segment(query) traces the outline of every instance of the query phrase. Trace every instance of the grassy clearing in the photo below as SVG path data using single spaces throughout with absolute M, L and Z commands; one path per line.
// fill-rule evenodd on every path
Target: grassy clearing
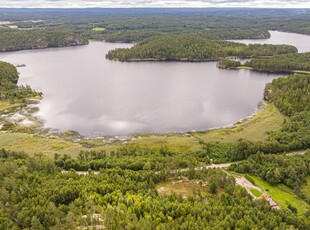
M 285 118 L 273 104 L 268 104 L 263 106 L 262 110 L 257 113 L 252 117 L 242 122 L 238 123 L 233 127 L 226 128 L 213 130 L 202 132 L 193 133 L 194 136 L 201 139 L 205 142 L 219 141 L 224 142 L 233 142 L 239 140 L 240 138 L 245 139 L 252 141 L 259 141 L 266 140 L 268 136 L 267 133 L 269 131 L 276 130 L 280 129 Z
M 105 31 L 105 28 L 99 27 L 94 27 L 96 28 L 92 28 L 92 30 L 97 32 L 104 31 Z
M 41 153 L 49 157 L 53 157 L 56 152 L 61 155 L 65 154 L 69 155 L 73 157 L 77 157 L 81 150 L 85 150 L 85 146 L 79 143 L 75 143 L 69 140 L 65 140 L 60 138 L 46 138 L 24 133 L 19 133 L 1 132 L 0 130 L 0 147 L 8 150 L 17 151 L 21 151 L 25 152 L 30 155 Z M 91 149 L 98 151 L 102 150 L 108 152 L 115 151 L 122 145 L 118 144 L 105 144 L 107 145 L 102 144 L 94 147 Z
M 246 66 L 240 66 L 235 69 L 241 70 L 240 69 L 252 70 L 253 68 Z
M 209 194 L 208 190 L 208 186 L 204 185 L 204 184 L 197 180 L 189 180 L 185 178 L 182 179 L 178 181 L 170 181 L 163 183 L 161 183 L 156 186 L 158 191 L 161 196 L 164 196 L 169 195 L 173 193 L 181 194 L 183 196 L 192 196 L 196 194 L 198 192 L 203 195 Z
M 175 134 L 159 135 L 145 134 L 141 134 L 140 136 L 124 142 L 121 141 L 108 144 L 103 143 L 102 140 L 81 140 L 79 143 L 87 148 L 91 148 L 95 150 L 103 150 L 108 153 L 117 150 L 120 146 L 129 145 L 137 145 L 142 148 L 146 148 L 156 150 L 154 151 L 159 151 L 161 147 L 165 146 L 171 151 L 179 153 L 182 153 L 190 151 L 197 151 L 202 149 L 197 139 L 191 136 L 178 136 Z
M 262 196 L 262 192 L 258 191 L 257 189 L 251 188 L 250 187 L 250 191 L 254 196 L 258 198 L 258 197 Z
M 89 142 L 84 143 L 83 141 L 75 143 L 70 140 L 66 140 L 61 138 L 51 138 L 41 137 L 25 133 L 0 132 L 0 148 L 3 148 L 14 151 L 23 151 L 31 155 L 41 153 L 52 158 L 56 152 L 61 155 L 66 154 L 70 155 L 74 157 L 78 156 L 79 152 L 86 148 L 90 148 L 97 151 L 104 151 L 108 153 L 115 151 L 120 147 L 126 144 L 129 145 L 133 144 L 137 144 L 143 148 L 151 148 L 155 150 L 159 150 L 163 146 L 167 146 L 170 151 L 178 152 L 182 153 L 188 151 L 195 151 L 200 149 L 201 147 L 196 139 L 192 137 L 184 137 L 168 136 L 170 137 L 158 136 L 142 137 L 131 141 L 128 143 L 117 143 L 105 144 L 102 142 L 94 140 L 93 142 L 87 143 Z
M 0 148 L 4 148 L 9 150 L 18 151 L 23 151 L 31 155 L 38 154 L 36 153 L 41 153 L 50 157 L 53 157 L 55 153 L 62 154 L 66 154 L 74 156 L 77 156 L 78 154 L 83 148 L 81 145 L 67 141 L 59 139 L 52 139 L 37 137 L 28 134 L 16 133 L 8 133 L 0 132 Z
M 294 193 L 291 189 L 286 186 L 282 184 L 275 186 L 271 185 L 268 183 L 262 180 L 261 178 L 252 176 L 252 177 L 255 181 L 256 184 L 265 191 L 268 195 L 272 197 L 280 207 L 286 207 L 290 204 L 298 209 L 298 214 L 303 214 L 310 210 L 310 205 L 306 203 L 306 202 L 296 195 Z

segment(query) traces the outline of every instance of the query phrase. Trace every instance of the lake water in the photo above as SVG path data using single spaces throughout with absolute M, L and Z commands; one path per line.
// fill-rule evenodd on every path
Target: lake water
M 289 33 L 276 31 L 269 31 L 271 35 L 272 36 L 268 39 L 255 39 L 235 40 L 231 40 L 234 41 L 240 42 L 248 44 L 254 43 L 265 44 L 289 44 L 295 46 L 298 50 L 300 52 L 310 52 L 310 36 L 306 35 L 302 35 L 293 33 Z
M 25 64 L 26 67 L 18 68 L 20 75 L 19 84 L 27 84 L 44 93 L 44 97 L 39 106 L 39 111 L 38 115 L 46 121 L 46 127 L 57 129 L 61 131 L 75 130 L 87 136 L 120 135 L 143 132 L 173 132 L 197 130 L 202 130 L 231 124 L 254 113 L 263 97 L 263 91 L 265 84 L 279 75 L 250 72 L 246 70 L 235 71 L 218 69 L 215 62 L 203 63 L 157 62 L 124 63 L 106 60 L 105 55 L 108 51 L 117 47 L 131 47 L 127 44 L 114 44 L 98 42 L 92 42 L 86 46 L 52 49 L 0 53 L 0 59 L 14 64 Z

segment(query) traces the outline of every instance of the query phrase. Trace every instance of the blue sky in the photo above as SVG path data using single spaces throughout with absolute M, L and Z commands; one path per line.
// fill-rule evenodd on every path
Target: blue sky
M 49 7 L 58 8 L 64 7 L 68 8 L 75 7 L 73 8 L 94 7 L 138 7 L 271 7 L 280 8 L 284 7 L 301 8 L 310 8 L 310 0 L 242 0 L 128 0 L 130 1 L 124 0 L 0 0 L 0 8 L 7 7 L 12 7 L 19 8 L 24 7 L 41 8 L 45 8 Z

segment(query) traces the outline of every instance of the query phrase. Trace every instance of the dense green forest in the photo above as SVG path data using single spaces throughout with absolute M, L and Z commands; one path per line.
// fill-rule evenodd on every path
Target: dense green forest
M 299 112 L 306 111 L 310 111 L 310 75 L 298 75 L 294 76 L 290 76 L 286 78 L 279 78 L 274 80 L 270 83 L 266 85 L 264 94 L 265 100 L 273 102 L 281 112 L 289 116 Z
M 69 30 L 80 33 L 89 38 L 101 40 L 129 42 L 140 41 L 150 36 L 166 33 L 192 32 L 204 34 L 209 38 L 218 39 L 265 38 L 269 36 L 268 30 L 274 30 L 306 34 L 310 34 L 309 15 L 309 9 L 243 9 L 239 8 L 231 9 L 225 8 L 207 9 L 163 9 L 39 9 L 0 9 L 0 21 L 10 21 L 20 28 L 48 28 L 60 30 Z M 95 27 L 100 27 L 106 29 L 103 31 L 91 31 Z
M 157 193 L 156 185 L 172 176 L 169 172 L 157 174 L 153 171 L 145 170 L 134 171 L 117 167 L 112 169 L 101 169 L 99 174 L 79 175 L 73 172 L 61 173 L 62 168 L 55 165 L 55 161 L 41 155 L 30 157 L 22 153 L 0 150 L 1 167 L 0 174 L 0 229 L 45 229 L 50 228 L 57 229 L 61 228 L 72 229 L 87 227 L 98 227 L 110 229 L 169 229 L 173 228 L 184 229 L 246 229 L 259 228 L 308 229 L 310 225 L 309 219 L 305 217 L 296 215 L 288 209 L 274 210 L 265 202 L 253 201 L 244 188 L 234 186 L 234 180 L 219 170 L 212 169 L 201 171 L 184 172 L 183 176 L 209 181 L 210 193 L 206 195 L 198 193 L 194 196 L 190 196 L 186 198 L 176 194 L 161 196 Z M 217 188 L 222 191 L 217 193 Z
M 250 67 L 254 70 L 258 71 L 271 72 L 280 72 L 289 73 L 293 71 L 294 70 L 301 70 L 310 71 L 310 53 L 294 53 L 296 54 L 275 55 L 271 57 L 264 57 L 254 58 L 249 61 L 245 63 L 245 66 Z
M 239 61 L 231 60 L 227 58 L 223 58 L 225 59 L 220 60 L 217 65 L 218 68 L 229 69 L 236 69 L 241 66 L 242 66 L 241 62 Z
M 289 121 L 284 121 L 284 123 L 283 128 L 279 131 L 275 131 L 270 133 L 270 138 L 274 140 L 284 147 L 288 150 L 292 150 L 305 149 L 309 148 L 310 144 L 310 112 L 308 111 L 304 111 L 299 113 L 293 113 L 295 114 L 291 117 L 290 117 Z
M 294 53 L 275 55 L 263 57 L 256 57 L 242 64 L 238 61 L 227 59 L 223 59 L 218 63 L 218 67 L 228 69 L 236 69 L 239 67 L 244 68 L 242 67 L 247 67 L 255 71 L 267 72 L 272 73 L 285 73 L 300 72 L 305 71 L 307 74 L 310 70 L 310 52 L 304 53 Z
M 266 9 L 263 11 L 259 9 L 147 9 L 62 9 L 42 9 L 38 10 L 34 9 L 0 9 L 0 20 L 6 22 L 10 22 L 11 24 L 0 25 L 0 28 L 7 28 L 16 26 L 29 36 L 33 36 L 31 30 L 46 30 L 56 32 L 62 31 L 71 32 L 74 39 L 69 41 L 62 35 L 45 35 L 49 37 L 58 37 L 51 41 L 51 46 L 64 46 L 80 44 L 85 44 L 85 39 L 104 40 L 110 42 L 139 42 L 147 38 L 164 35 L 193 33 L 205 38 L 214 39 L 251 39 L 266 38 L 270 37 L 268 30 L 274 30 L 306 34 L 310 34 L 309 15 L 308 10 L 290 9 Z M 30 45 L 26 39 L 27 47 L 22 46 L 22 50 L 32 48 L 35 44 Z M 92 30 L 97 27 L 102 30 Z M 21 46 L 18 41 L 16 47 Z M 4 41 L 10 40 L 4 37 Z M 10 44 L 8 48 L 13 48 Z
M 13 51 L 27 49 L 36 49 L 52 47 L 60 47 L 80 45 L 88 44 L 88 40 L 71 32 L 65 31 L 36 30 L 6 30 L 0 32 L 0 51 Z
M 16 85 L 18 81 L 19 77 L 17 70 L 14 66 L 8 63 L 4 62 L 0 62 L 0 87 L 1 91 L 14 88 Z
M 272 84 L 267 84 L 265 91 L 265 99 L 274 103 L 279 109 L 283 113 L 291 117 L 288 122 L 286 120 L 281 131 L 273 132 L 270 134 L 272 138 L 283 145 L 287 146 L 291 149 L 305 149 L 310 147 L 310 93 L 310 75 L 302 75 L 298 76 L 296 75 L 285 78 L 281 78 L 273 80 Z
M 246 161 L 236 164 L 231 166 L 230 169 L 235 171 L 239 173 L 250 174 L 260 177 L 269 183 L 273 185 L 282 183 L 295 190 L 295 191 L 299 191 L 303 183 L 305 183 L 306 177 L 310 175 L 310 154 L 285 156 L 286 155 L 266 155 L 259 153 L 249 157 Z
M 172 33 L 171 30 L 165 31 L 164 29 L 155 31 L 152 29 L 128 30 L 114 31 L 110 31 L 106 27 L 104 31 L 94 32 L 87 34 L 86 32 L 82 33 L 86 36 L 89 36 L 95 38 L 100 38 L 100 33 L 103 40 L 110 42 L 123 42 L 127 43 L 138 42 L 150 37 L 165 35 L 171 33 L 175 34 L 190 33 L 196 31 L 192 29 L 190 30 L 182 29 L 175 29 Z M 266 38 L 270 37 L 270 33 L 268 31 L 261 29 L 233 29 L 235 30 L 229 29 L 210 29 L 206 30 L 198 31 L 196 33 L 202 37 L 212 39 L 241 39 L 254 38 L 252 39 Z
M 67 155 L 62 156 L 58 156 L 55 158 L 55 162 L 58 166 L 68 170 L 72 169 L 77 170 L 83 170 L 85 171 L 89 169 L 97 171 L 104 168 L 116 168 L 127 169 L 135 171 L 144 170 L 172 170 L 182 168 L 196 167 L 200 163 L 209 164 L 210 161 L 207 155 L 201 152 L 189 152 L 184 154 L 171 152 L 167 147 L 162 147 L 159 152 L 151 149 L 143 149 L 138 146 L 127 146 L 119 148 L 116 152 L 114 152 L 107 154 L 103 152 L 87 151 L 80 152 L 78 159 L 73 158 Z
M 189 34 L 183 34 L 181 35 L 169 35 L 154 37 L 145 40 L 131 48 L 116 49 L 109 52 L 106 57 L 112 60 L 128 61 L 137 60 L 164 60 L 169 61 L 173 60 L 184 61 L 200 61 L 217 60 L 229 56 L 247 57 L 264 56 L 268 56 L 278 54 L 296 53 L 298 51 L 295 47 L 288 45 L 266 45 L 254 44 L 246 45 L 241 43 L 227 42 L 228 41 L 210 40 L 200 36 Z
M 19 77 L 18 73 L 15 67 L 12 65 L 8 63 L 4 62 L 0 62 L 0 100 L 5 100 L 23 99 L 27 97 L 36 96 L 38 93 L 34 91 L 29 87 L 31 86 L 17 86 L 17 84 Z

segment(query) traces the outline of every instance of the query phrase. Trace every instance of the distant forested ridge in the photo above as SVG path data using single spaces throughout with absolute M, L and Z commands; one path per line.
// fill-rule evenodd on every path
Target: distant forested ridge
M 5 51 L 12 51 L 30 49 L 39 49 L 51 47 L 63 47 L 70 46 L 83 45 L 88 44 L 88 40 L 82 37 L 71 32 L 65 31 L 41 30 L 4 30 L 0 32 L 0 51 L 4 52 Z
M 284 72 L 288 73 L 293 71 L 294 70 L 299 70 L 310 71 L 310 52 L 306 52 L 308 53 L 294 53 L 282 55 L 277 55 L 270 57 L 264 57 L 254 58 L 248 62 L 245 63 L 245 66 L 250 67 L 254 70 L 258 71 L 269 72 Z
M 106 28 L 106 30 L 98 33 L 93 32 L 91 36 L 85 33 L 86 36 L 90 36 L 97 37 L 95 36 L 101 33 L 103 38 L 106 42 L 122 42 L 129 43 L 138 42 L 150 37 L 159 36 L 161 35 L 174 34 L 190 33 L 196 30 L 192 29 L 176 28 L 172 33 L 171 30 L 163 28 L 154 30 L 149 28 L 137 30 L 138 29 L 132 30 L 128 30 L 130 29 L 117 31 L 111 30 L 109 32 L 109 28 Z M 212 39 L 227 39 L 225 40 L 234 39 L 246 39 L 250 38 L 255 39 L 262 39 L 269 38 L 270 34 L 267 30 L 261 29 L 254 29 L 248 28 L 250 29 L 211 29 L 199 31 L 195 32 L 202 37 Z
M 143 8 L 141 9 L 0 9 L 0 21 L 10 22 L 10 25 L 0 25 L 0 27 L 16 26 L 22 29 L 31 29 L 68 30 L 80 34 L 89 39 L 102 40 L 113 42 L 139 42 L 149 37 L 167 34 L 190 33 L 197 33 L 204 37 L 212 39 L 251 39 L 266 38 L 270 36 L 267 30 L 276 30 L 286 32 L 293 32 L 310 35 L 310 13 L 309 9 L 255 9 L 243 8 L 189 9 L 172 8 L 148 9 Z M 97 27 L 105 29 L 98 31 L 91 30 Z
M 0 62 L 0 100 L 7 99 L 22 99 L 26 97 L 33 96 L 37 95 L 37 92 L 33 91 L 29 86 L 18 86 L 17 84 L 19 77 L 17 70 L 13 65 L 5 62 Z
M 167 35 L 149 38 L 129 49 L 117 49 L 110 51 L 106 56 L 107 58 L 112 60 L 129 61 L 149 60 L 162 61 L 203 61 L 218 60 L 230 56 L 245 57 L 268 56 L 279 54 L 295 53 L 298 51 L 295 47 L 288 45 L 267 45 L 253 44 L 247 45 L 240 43 L 216 40 L 211 40 L 197 35 L 189 34 L 184 34 L 180 35 Z

